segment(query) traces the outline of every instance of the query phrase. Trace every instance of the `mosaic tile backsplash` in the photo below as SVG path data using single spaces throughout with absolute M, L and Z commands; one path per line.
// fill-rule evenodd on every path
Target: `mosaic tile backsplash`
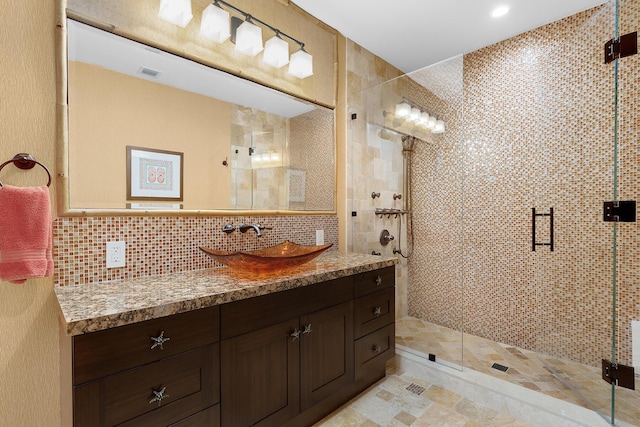
M 88 284 L 114 280 L 129 279 L 222 266 L 200 251 L 199 246 L 209 247 L 221 250 L 254 250 L 274 245 L 286 240 L 305 245 L 315 245 L 316 230 L 324 230 L 325 244 L 335 244 L 330 250 L 337 250 L 338 234 L 338 221 L 335 215 L 294 215 L 290 216 L 212 217 L 72 217 L 55 219 L 53 226 L 53 254 L 55 262 L 55 284 L 63 286 L 67 285 Z M 105 258 L 106 245 L 107 241 L 126 241 L 126 267 L 107 269 Z M 221 231 L 225 224 L 230 223 L 236 226 L 241 223 L 252 224 L 256 222 L 273 229 L 264 229 L 260 238 L 251 230 L 243 234 L 238 231 L 228 234 Z

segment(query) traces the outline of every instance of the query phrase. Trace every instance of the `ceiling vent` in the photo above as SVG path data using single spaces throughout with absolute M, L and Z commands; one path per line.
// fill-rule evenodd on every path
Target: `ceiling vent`
M 158 78 L 158 77 L 161 73 L 160 71 L 152 69 L 147 67 L 141 66 L 138 71 L 138 73 L 152 78 Z

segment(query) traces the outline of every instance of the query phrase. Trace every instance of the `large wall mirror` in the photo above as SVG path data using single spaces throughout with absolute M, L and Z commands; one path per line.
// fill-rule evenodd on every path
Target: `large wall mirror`
M 234 214 L 239 211 L 318 212 L 335 212 L 335 144 L 334 111 L 129 39 L 73 19 L 67 19 L 67 136 L 61 155 L 67 175 L 65 188 L 69 212 L 117 211 L 124 213 L 159 211 L 220 211 Z

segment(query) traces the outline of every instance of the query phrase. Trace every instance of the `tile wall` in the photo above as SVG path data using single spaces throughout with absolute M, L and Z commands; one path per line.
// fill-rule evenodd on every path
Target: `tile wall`
M 82 217 L 56 218 L 53 225 L 53 254 L 55 262 L 54 278 L 57 285 L 93 284 L 106 281 L 127 279 L 215 267 L 219 265 L 199 250 L 200 246 L 226 250 L 253 250 L 277 244 L 287 239 L 299 244 L 315 245 L 315 230 L 324 229 L 326 244 L 334 243 L 332 250 L 337 250 L 338 232 L 337 217 L 333 215 L 296 216 L 208 217 Z M 123 240 L 127 243 L 126 268 L 105 269 L 105 242 Z M 220 230 L 227 222 L 236 225 L 244 222 L 252 224 L 257 222 L 272 230 L 263 230 L 263 236 L 259 239 L 252 230 L 244 234 L 237 231 L 227 235 Z
M 376 208 L 402 208 L 404 200 L 393 200 L 393 194 L 403 194 L 402 178 L 403 174 L 402 147 L 399 135 L 383 131 L 370 116 L 375 115 L 377 119 L 382 118 L 383 108 L 370 108 L 369 103 L 374 101 L 369 94 L 370 89 L 399 76 L 401 72 L 376 56 L 347 39 L 348 128 L 347 145 L 347 204 L 350 215 L 347 219 L 347 243 L 349 252 L 368 253 L 376 252 L 391 257 L 394 249 L 400 241 L 404 250 L 406 241 L 406 217 L 381 217 L 374 214 Z M 398 317 L 406 315 L 406 277 L 407 265 L 405 260 L 401 260 L 396 269 L 396 313 Z M 395 240 L 383 247 L 380 243 L 380 234 L 385 228 L 394 236 Z M 390 91 L 399 93 L 402 87 L 393 85 Z M 380 193 L 380 197 L 372 198 L 372 192 Z
M 595 366 L 611 354 L 611 333 L 613 225 L 602 221 L 602 201 L 613 199 L 613 64 L 603 64 L 603 45 L 613 34 L 613 5 L 609 3 L 405 77 L 390 75 L 382 85 L 383 67 L 356 46 L 351 46 L 350 54 L 367 66 L 350 68 L 350 106 L 367 118 L 351 125 L 349 142 L 351 151 L 349 193 L 354 210 L 368 214 L 350 222 L 351 251 L 371 251 L 375 247 L 380 225 L 369 213 L 376 205 L 369 195 L 381 161 L 395 163 L 402 149 L 393 150 L 393 160 L 377 150 L 386 140 L 371 130 L 371 124 L 393 124 L 381 115 L 405 97 L 446 121 L 446 133 L 421 137 L 424 142 L 414 144 L 412 173 L 415 253 L 400 270 L 407 280 L 407 314 L 495 341 Z M 619 200 L 634 200 L 640 195 L 639 116 L 640 59 L 640 54 L 620 61 Z M 640 275 L 639 230 L 637 223 L 618 225 L 618 320 L 616 334 L 619 362 L 631 364 L 631 321 L 640 319 Z M 532 252 L 532 208 L 546 213 L 554 207 L 554 252 L 541 245 Z M 640 4 L 636 1 L 621 1 L 621 35 L 638 29 L 640 22 Z M 536 242 L 549 242 L 550 223 L 548 216 L 536 220 Z M 384 175 L 383 192 L 397 188 L 396 177 Z

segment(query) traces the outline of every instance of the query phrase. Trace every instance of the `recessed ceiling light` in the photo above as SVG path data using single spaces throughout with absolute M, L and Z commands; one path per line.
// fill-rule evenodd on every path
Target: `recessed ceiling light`
M 510 7 L 505 5 L 502 5 L 497 7 L 491 12 L 491 16 L 494 18 L 502 17 L 508 13 L 510 9 Z

